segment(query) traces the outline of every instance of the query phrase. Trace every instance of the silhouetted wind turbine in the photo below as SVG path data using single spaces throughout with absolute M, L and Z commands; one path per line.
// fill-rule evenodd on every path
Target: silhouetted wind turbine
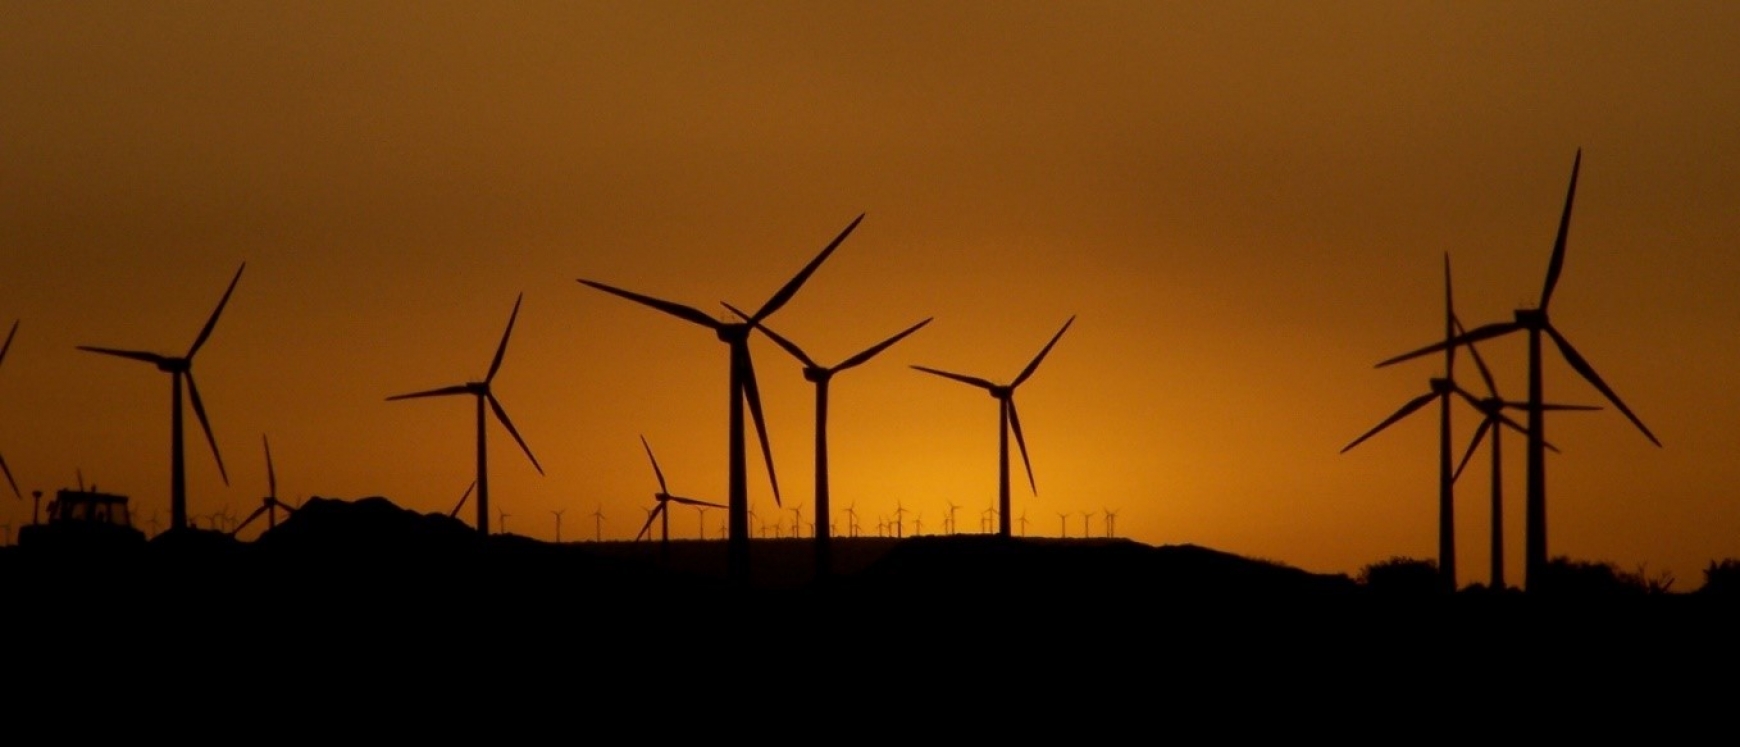
M 1038 494 L 1013 398 L 1014 391 L 1032 375 L 1042 361 L 1072 323 L 1075 317 L 1071 316 L 1055 335 L 1009 385 L 998 385 L 984 379 L 915 365 L 915 369 L 985 389 L 998 401 L 1000 423 L 999 496 L 998 515 L 999 535 L 1006 538 L 1011 535 L 1008 438 L 1009 430 L 1013 428 L 1033 492 Z
M 1453 375 L 1455 346 L 1445 346 L 1445 376 L 1429 378 L 1429 391 L 1411 400 L 1382 422 L 1344 447 L 1340 453 L 1345 453 L 1372 436 L 1420 409 L 1435 399 L 1440 402 L 1439 435 L 1439 562 L 1440 585 L 1443 590 L 1453 592 L 1457 588 L 1454 531 L 1454 472 L 1452 466 L 1450 409 L 1451 395 L 1456 389 Z M 1449 255 L 1444 254 L 1445 319 L 1444 341 L 1453 340 L 1457 334 L 1457 322 L 1453 307 Z
M 282 508 L 288 513 L 293 513 L 294 509 L 278 500 L 276 496 L 276 488 L 275 471 L 267 438 L 263 433 L 262 438 L 268 474 L 268 495 L 263 498 L 262 505 L 256 509 L 229 533 L 233 536 L 237 534 L 263 513 L 268 517 L 268 530 L 275 528 L 277 509 Z
M 560 510 L 552 510 L 551 513 L 553 514 L 555 522 L 555 543 L 561 543 L 561 523 L 562 515 L 566 509 L 562 509 Z
M 1115 522 L 1119 512 L 1108 509 L 1104 509 L 1105 535 L 1108 539 L 1115 536 Z
M 1059 512 L 1058 514 L 1060 518 L 1060 538 L 1067 538 L 1067 520 L 1068 512 Z
M 592 514 L 595 519 L 595 542 L 602 542 L 602 524 L 605 518 L 602 509 L 601 503 L 598 509 Z
M 661 528 L 661 558 L 668 561 L 669 525 L 669 513 L 667 509 L 668 503 L 673 502 L 693 506 L 706 506 L 718 508 L 728 508 L 723 505 L 702 500 L 671 495 L 662 472 L 650 447 L 645 438 L 641 435 L 641 440 L 648 456 L 659 485 L 659 491 L 653 495 L 657 505 L 649 512 L 647 520 L 636 537 L 636 542 L 645 537 L 654 520 L 662 517 Z
M 835 374 L 862 365 L 902 339 L 928 324 L 932 318 L 927 318 L 831 367 L 820 365 L 794 343 L 757 321 L 751 323 L 802 364 L 804 378 L 815 385 L 816 398 L 815 453 L 815 478 L 816 522 L 819 528 L 814 532 L 817 574 L 822 577 L 831 576 L 830 530 L 830 491 L 827 431 L 828 397 L 830 381 Z M 727 304 L 731 311 L 747 321 L 753 320 L 751 316 Z
M 1552 338 L 1560 353 L 1569 365 L 1613 404 L 1658 448 L 1662 444 L 1601 378 L 1594 369 L 1550 322 L 1547 308 L 1563 267 L 1570 220 L 1582 154 L 1578 149 L 1539 305 L 1534 309 L 1516 309 L 1513 321 L 1488 324 L 1448 340 L 1380 362 L 1377 366 L 1382 367 L 1460 345 L 1486 340 L 1520 330 L 1528 332 L 1529 366 L 1527 489 L 1525 540 L 1525 590 L 1545 571 L 1547 560 L 1545 473 L 1545 411 L 1541 347 L 1542 332 Z
M 541 466 L 511 422 L 504 409 L 491 390 L 491 384 L 502 364 L 507 346 L 523 297 L 523 293 L 518 296 L 503 336 L 484 380 L 418 392 L 388 397 L 388 401 L 451 395 L 473 395 L 476 399 L 477 444 L 476 455 L 477 529 L 480 534 L 489 535 L 489 487 L 487 467 L 486 430 L 487 420 L 485 407 L 486 402 L 500 422 L 514 438 L 540 475 L 544 474 Z
M 184 461 L 182 399 L 183 379 L 186 385 L 193 409 L 205 433 L 225 485 L 228 485 L 227 475 L 194 380 L 191 368 L 193 357 L 210 336 L 245 267 L 245 262 L 238 269 L 216 308 L 186 354 L 181 357 L 171 357 L 154 353 L 87 346 L 77 346 L 80 350 L 126 358 L 150 363 L 172 376 L 171 471 L 171 529 L 187 529 L 185 465 Z
M 3 472 L 17 500 L 22 500 L 22 493 L 18 487 L 11 472 L 4 459 L 3 454 L 0 454 L 0 472 Z M 0 346 L 0 364 L 3 362 L 13 340 L 21 320 L 16 320 L 7 337 L 4 344 Z
M 945 533 L 954 534 L 958 533 L 956 521 L 956 513 L 960 507 L 951 501 L 947 501 L 948 509 L 946 516 L 945 529 Z
M 578 280 L 583 284 L 653 308 L 712 330 L 730 349 L 728 429 L 728 515 L 730 528 L 727 551 L 729 578 L 738 583 L 747 583 L 750 530 L 743 406 L 747 402 L 759 436 L 776 502 L 780 499 L 748 342 L 749 335 L 755 324 L 765 319 L 787 303 L 821 264 L 857 226 L 865 217 L 861 214 L 745 322 L 735 323 L 722 322 L 696 308 L 631 292 L 585 279 Z
M 849 518 L 849 536 L 854 537 L 858 536 L 859 524 L 854 502 L 846 508 L 846 512 Z

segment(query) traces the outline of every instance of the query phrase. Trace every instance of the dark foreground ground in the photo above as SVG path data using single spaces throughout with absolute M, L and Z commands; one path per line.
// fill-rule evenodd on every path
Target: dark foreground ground
M 11 647 L 7 671 L 59 687 L 149 687 L 160 679 L 223 673 L 218 682 L 317 681 L 336 688 L 516 688 L 547 680 L 604 700 L 699 688 L 715 698 L 746 697 L 753 681 L 798 698 L 859 689 L 892 675 L 909 691 L 1059 694 L 1099 691 L 1127 678 L 1174 698 L 1220 692 L 1247 698 L 1275 689 L 1322 695 L 1349 687 L 1393 693 L 1504 674 L 1511 688 L 1551 680 L 1622 685 L 1640 677 L 1718 675 L 1731 684 L 1740 603 L 1712 594 L 1387 593 L 1353 581 L 1188 545 L 1155 547 L 1127 540 L 1070 540 L 968 536 L 837 540 L 835 578 L 815 578 L 811 539 L 752 542 L 753 584 L 744 589 L 724 579 L 724 542 L 673 541 L 665 558 L 658 543 L 547 543 L 514 536 L 481 537 L 444 516 L 409 513 L 379 498 L 354 501 L 312 499 L 293 517 L 250 544 L 202 530 L 169 535 L 129 548 L 0 549 L 0 641 Z

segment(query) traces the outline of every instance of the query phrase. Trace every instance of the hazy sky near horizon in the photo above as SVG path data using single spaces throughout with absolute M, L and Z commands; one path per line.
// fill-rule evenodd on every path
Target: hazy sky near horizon
M 1017 398 L 1039 492 L 1031 495 L 1016 459 L 1014 504 L 1033 534 L 1080 536 L 1084 512 L 1119 511 L 1117 533 L 1153 544 L 1192 543 L 1326 572 L 1437 552 L 1436 406 L 1343 455 L 1337 452 L 1442 374 L 1437 357 L 1377 371 L 1373 364 L 1442 335 L 1442 257 L 1452 256 L 1457 312 L 1472 327 L 1537 303 L 1574 153 L 1584 154 L 1565 270 L 1552 303 L 1553 320 L 1665 445 L 1656 449 L 1614 409 L 1549 419 L 1549 552 L 1674 573 L 1690 589 L 1709 560 L 1740 556 L 1740 394 L 1733 389 L 1740 282 L 1740 6 L 1726 3 L 1022 2 L 362 3 L 7 4 L 0 57 L 0 325 L 22 320 L 0 372 L 0 450 L 28 497 L 0 501 L 13 530 L 29 518 L 28 493 L 92 481 L 168 521 L 169 378 L 143 364 L 76 351 L 77 344 L 183 354 L 240 264 L 248 267 L 194 370 L 231 480 L 226 488 L 189 412 L 189 511 L 246 515 L 266 490 L 260 435 L 271 436 L 281 498 L 385 496 L 419 511 L 447 511 L 474 478 L 473 403 L 462 398 L 385 402 L 387 396 L 481 378 L 519 293 L 526 298 L 494 390 L 548 474 L 539 477 L 500 426 L 490 423 L 492 498 L 512 532 L 539 537 L 592 538 L 600 508 L 606 537 L 632 536 L 656 486 L 637 437 L 649 439 L 676 494 L 725 500 L 726 349 L 708 331 L 577 284 L 581 277 L 705 309 L 759 305 L 860 212 L 865 221 L 769 325 L 832 364 L 928 316 L 934 323 L 832 385 L 830 424 L 835 511 L 855 503 L 866 533 L 899 502 L 935 531 L 950 500 L 965 532 L 996 498 L 996 409 L 983 392 L 910 370 L 911 363 L 1008 381 L 1072 314 L 1078 319 Z M 785 502 L 812 518 L 812 393 L 792 358 L 760 338 L 753 345 Z M 1459 581 L 1486 580 L 1489 466 L 1484 448 L 1457 489 Z M 1523 443 L 1512 435 L 1505 461 L 1509 578 L 1521 582 Z M 1522 338 L 1483 346 L 1505 395 L 1526 394 Z M 1607 404 L 1549 350 L 1547 397 L 1560 402 Z M 767 475 L 752 451 L 750 494 L 763 519 L 773 515 Z M 1477 420 L 1457 405 L 1457 457 Z M 672 531 L 694 537 L 697 514 L 675 512 Z M 1463 355 L 1457 379 L 1480 386 Z

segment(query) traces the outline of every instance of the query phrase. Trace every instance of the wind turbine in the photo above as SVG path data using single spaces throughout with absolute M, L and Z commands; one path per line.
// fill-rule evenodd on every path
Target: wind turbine
M 1115 536 L 1115 522 L 1119 512 L 1108 509 L 1104 509 L 1105 530 L 1107 539 Z
M 580 283 L 650 307 L 712 330 L 730 349 L 728 419 L 728 515 L 730 528 L 727 550 L 729 577 L 737 583 L 748 583 L 750 531 L 743 407 L 747 400 L 760 440 L 776 502 L 780 499 L 748 342 L 749 335 L 753 328 L 788 302 L 820 265 L 858 225 L 864 217 L 861 213 L 808 264 L 774 294 L 747 322 L 731 323 L 719 321 L 706 313 L 692 307 L 635 293 L 581 278 Z
M 793 538 L 801 538 L 802 519 L 801 521 L 803 504 L 800 503 L 788 509 L 794 512 L 794 525 Z
M 849 519 L 849 536 L 854 537 L 858 536 L 859 530 L 859 524 L 854 502 L 845 509 Z
M 172 376 L 171 471 L 171 529 L 187 529 L 186 488 L 183 438 L 182 389 L 185 381 L 193 409 L 205 433 L 225 485 L 228 486 L 227 475 L 194 380 L 191 368 L 194 356 L 209 338 L 245 267 L 245 261 L 238 269 L 216 308 L 186 354 L 181 357 L 171 357 L 154 353 L 87 346 L 77 346 L 81 350 L 151 363 Z
M 903 504 L 897 500 L 897 508 L 894 514 L 894 519 L 892 523 L 896 538 L 903 538 L 904 522 L 904 515 L 910 511 L 904 509 Z
M 1066 512 L 1058 512 L 1058 516 L 1060 517 L 1060 538 L 1067 538 L 1067 516 L 1070 515 Z
M 562 516 L 566 509 L 549 511 L 553 514 L 555 522 L 555 542 L 559 544 L 561 541 L 561 522 Z
M 602 503 L 592 515 L 595 520 L 595 542 L 602 542 L 602 524 L 605 518 L 602 509 Z
M 1518 331 L 1528 332 L 1529 366 L 1527 481 L 1525 541 L 1525 590 L 1545 571 L 1547 560 L 1545 473 L 1545 413 L 1547 409 L 1544 401 L 1541 343 L 1543 333 L 1552 338 L 1560 353 L 1569 365 L 1613 404 L 1658 448 L 1661 443 L 1554 326 L 1549 321 L 1548 305 L 1563 268 L 1568 232 L 1581 158 L 1580 148 L 1577 153 L 1539 305 L 1535 308 L 1515 310 L 1513 321 L 1485 325 L 1453 338 L 1380 362 L 1378 368 L 1460 345 L 1477 342 Z
M 485 378 L 480 381 L 388 397 L 388 401 L 451 395 L 470 395 L 476 398 L 477 445 L 476 454 L 477 531 L 483 535 L 489 535 L 489 487 L 487 467 L 486 430 L 487 420 L 485 405 L 490 407 L 499 421 L 514 438 L 540 475 L 544 474 L 541 466 L 511 422 L 502 406 L 492 392 L 491 384 L 502 364 L 507 346 L 523 297 L 523 293 L 518 296 L 503 336 Z
M 830 522 L 830 488 L 827 431 L 828 397 L 830 381 L 835 374 L 862 365 L 902 339 L 928 324 L 933 319 L 927 318 L 831 367 L 820 365 L 797 345 L 741 311 L 726 304 L 733 313 L 751 323 L 802 364 L 804 378 L 815 385 L 816 398 L 815 453 L 815 477 L 816 523 L 819 527 L 814 531 L 817 575 L 824 577 L 831 575 Z
M 1098 512 L 1087 511 L 1083 512 L 1084 518 L 1084 525 L 1083 538 L 1091 538 L 1091 520 Z
M 499 524 L 498 522 L 498 533 L 504 535 L 508 534 L 505 527 L 506 519 L 513 515 L 498 507 Z
M 1456 564 L 1454 534 L 1454 471 L 1452 467 L 1450 411 L 1451 396 L 1457 388 L 1453 378 L 1455 346 L 1445 346 L 1445 376 L 1429 378 L 1429 391 L 1411 400 L 1386 419 L 1344 447 L 1340 453 L 1345 453 L 1372 436 L 1436 400 L 1440 403 L 1439 422 L 1439 564 L 1440 586 L 1444 591 L 1454 592 L 1456 588 Z M 1449 255 L 1444 254 L 1445 322 L 1444 341 L 1453 340 L 1457 334 L 1457 321 L 1453 307 Z
M 960 507 L 951 501 L 947 502 L 948 507 L 945 533 L 954 534 L 958 533 L 958 527 L 956 523 L 956 513 Z
M 294 509 L 280 501 L 276 496 L 276 487 L 275 472 L 269 446 L 269 442 L 263 433 L 262 438 L 268 474 L 268 495 L 263 498 L 261 506 L 256 509 L 230 532 L 233 537 L 263 513 L 268 517 L 268 530 L 275 528 L 277 509 L 282 508 L 288 513 L 294 513 Z
M 696 499 L 677 496 L 670 494 L 663 474 L 645 438 L 641 435 L 641 440 L 654 470 L 659 486 L 659 491 L 653 495 L 657 504 L 648 514 L 647 520 L 635 538 L 637 542 L 646 536 L 654 520 L 662 517 L 661 528 L 661 559 L 668 561 L 669 543 L 669 513 L 667 509 L 668 503 L 673 502 L 693 506 L 705 506 L 719 508 L 727 508 L 723 505 Z
M 1036 495 L 1037 490 L 1013 399 L 1014 391 L 1032 375 L 1040 363 L 1073 322 L 1075 317 L 1071 316 L 1056 334 L 1010 384 L 999 385 L 985 379 L 953 373 L 921 366 L 913 366 L 915 369 L 985 389 L 998 401 L 1000 423 L 999 498 L 999 535 L 1006 538 L 1011 535 L 1008 435 L 1012 426 L 1029 477 L 1030 487 Z
M 15 481 L 13 476 L 2 455 L 0 455 L 0 472 L 3 472 L 17 500 L 22 500 L 22 494 Z M 0 363 L 3 363 L 6 354 L 15 336 L 18 327 L 21 320 L 15 320 L 7 337 L 4 344 L 0 346 Z

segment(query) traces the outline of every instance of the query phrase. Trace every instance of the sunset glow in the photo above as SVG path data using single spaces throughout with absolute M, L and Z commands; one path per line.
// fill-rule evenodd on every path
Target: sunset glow
M 270 437 L 279 498 L 385 496 L 410 509 L 448 513 L 475 477 L 476 412 L 469 396 L 386 403 L 389 396 L 483 378 L 519 294 L 512 344 L 492 387 L 545 474 L 491 421 L 489 502 L 513 532 L 543 539 L 592 539 L 597 510 L 607 539 L 633 539 L 657 490 L 640 437 L 651 443 L 674 494 L 725 503 L 728 351 L 711 332 L 576 283 L 587 278 L 717 314 L 762 303 L 861 212 L 865 220 L 767 324 L 826 365 L 933 316 L 935 321 L 830 385 L 829 440 L 835 534 L 846 535 L 850 505 L 867 535 L 900 505 L 938 532 L 952 500 L 963 533 L 997 500 L 997 403 L 983 392 L 912 369 L 915 364 L 1008 383 L 1072 316 L 1075 320 L 1017 396 L 1036 495 L 1011 442 L 1011 521 L 1033 534 L 1105 532 L 1104 511 L 1117 511 L 1116 534 L 1156 545 L 1189 543 L 1331 573 L 1390 558 L 1437 556 L 1437 406 L 1340 455 L 1339 450 L 1443 375 L 1441 358 L 1374 364 L 1443 338 L 1443 255 L 1451 256 L 1458 314 L 1470 329 L 1538 303 L 1574 155 L 1582 149 L 1580 182 L 1552 319 L 1663 444 L 1657 449 L 1616 409 L 1549 416 L 1549 553 L 1674 574 L 1688 591 L 1709 561 L 1740 556 L 1740 393 L 1736 393 L 1740 204 L 1740 6 L 1541 3 L 593 3 L 393 4 L 13 4 L 0 33 L 0 331 L 19 325 L 0 370 L 0 450 L 24 497 L 0 496 L 9 538 L 31 519 L 31 494 L 87 483 L 132 497 L 141 529 L 170 522 L 170 378 L 76 346 L 183 353 L 244 261 L 247 268 L 198 359 L 198 388 L 229 478 L 226 486 L 191 410 L 186 413 L 189 514 L 247 516 L 268 489 L 261 435 Z M 750 341 L 783 500 L 812 519 L 814 389 L 791 356 L 757 333 Z M 1455 490 L 1459 583 L 1487 579 L 1489 467 L 1484 447 Z M 1524 437 L 1505 433 L 1507 580 L 1522 583 Z M 1480 346 L 1507 398 L 1526 396 L 1526 346 L 1514 334 Z M 1559 357 L 1547 356 L 1544 388 L 1552 402 L 1609 405 Z M 769 516 L 775 499 L 751 430 L 747 481 L 753 510 Z M 1458 461 L 1480 415 L 1459 403 L 1452 415 Z M 699 510 L 670 506 L 671 536 L 698 537 Z M 1482 392 L 1474 367 L 1458 358 L 1457 380 Z M 706 535 L 716 539 L 725 511 L 710 510 Z

